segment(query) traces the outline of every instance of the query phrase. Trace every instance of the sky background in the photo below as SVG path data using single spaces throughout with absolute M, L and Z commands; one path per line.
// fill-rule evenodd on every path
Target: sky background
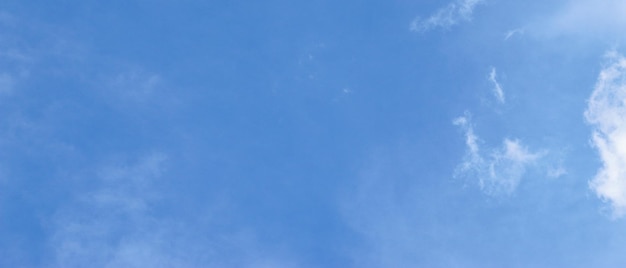
M 418 1 L 333 1 L 67 0 L 5 0 L 0 3 L 0 267 L 566 267 L 626 267 L 626 57 L 626 2 L 619 0 L 561 0 L 539 1 L 485 0 Z

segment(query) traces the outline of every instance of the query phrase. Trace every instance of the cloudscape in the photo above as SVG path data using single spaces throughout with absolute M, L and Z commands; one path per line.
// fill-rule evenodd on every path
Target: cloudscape
M 7 0 L 0 2 L 0 267 L 82 268 L 169 267 L 249 268 L 328 267 L 626 267 L 626 21 L 624 0 L 563 0 L 533 1 L 478 0 L 381 1 L 228 1 L 172 0 L 80 1 Z

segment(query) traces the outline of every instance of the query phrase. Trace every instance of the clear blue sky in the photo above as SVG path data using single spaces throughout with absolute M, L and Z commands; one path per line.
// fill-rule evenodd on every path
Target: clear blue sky
M 498 0 L 392 1 L 342 1 L 58 0 L 7 0 L 0 2 L 0 267 L 343 267 L 626 267 L 626 60 L 626 2 L 619 0 L 575 0 L 523 1 Z

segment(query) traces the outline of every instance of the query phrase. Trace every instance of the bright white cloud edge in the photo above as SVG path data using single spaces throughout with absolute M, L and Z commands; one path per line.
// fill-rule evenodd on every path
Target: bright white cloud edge
M 612 209 L 612 215 L 617 218 L 626 216 L 626 58 L 614 51 L 609 51 L 607 55 L 607 65 L 599 74 L 595 87 L 588 101 L 588 105 L 584 115 L 587 122 L 592 128 L 592 143 L 598 151 L 603 165 L 589 184 L 591 189 L 603 200 L 609 203 Z

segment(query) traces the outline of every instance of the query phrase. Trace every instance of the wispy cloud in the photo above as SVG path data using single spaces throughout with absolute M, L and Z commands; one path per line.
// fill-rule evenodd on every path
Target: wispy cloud
M 518 28 L 516 29 L 510 30 L 506 32 L 504 39 L 506 41 L 513 37 L 513 36 L 518 35 L 523 35 L 525 31 L 523 28 Z
M 626 215 L 626 86 L 626 58 L 616 52 L 607 52 L 608 64 L 600 73 L 597 82 L 589 100 L 585 115 L 586 120 L 593 128 L 592 143 L 599 152 L 603 165 L 590 183 L 591 189 L 601 198 L 611 204 L 615 218 Z
M 356 233 L 360 235 L 364 242 L 349 250 L 349 256 L 353 259 L 354 267 L 432 267 L 420 262 L 425 258 L 437 259 L 438 265 L 444 265 L 448 259 L 438 259 L 435 253 L 420 251 L 420 244 L 425 243 L 430 245 L 428 241 L 432 241 L 437 231 L 427 221 L 436 217 L 427 206 L 431 204 L 442 202 L 439 198 L 445 195 L 430 188 L 425 192 L 421 184 L 414 184 L 425 176 L 422 172 L 415 172 L 414 167 L 419 164 L 421 157 L 412 154 L 417 151 L 404 144 L 397 147 L 380 147 L 370 153 L 368 158 L 363 164 L 356 175 L 354 183 L 341 199 L 340 207 L 342 216 L 348 226 Z M 444 239 L 438 235 L 435 239 Z
M 26 79 L 32 67 L 31 57 L 27 51 L 31 49 L 23 44 L 23 41 L 18 34 L 6 29 L 5 24 L 7 24 L 7 20 L 12 20 L 9 15 L 0 11 L 0 36 L 3 36 L 0 39 L 0 94 L 10 94 L 14 92 L 22 80 Z
M 505 103 L 505 97 L 504 92 L 500 84 L 497 80 L 497 71 L 495 67 L 492 67 L 490 72 L 489 75 L 489 80 L 491 83 L 492 81 L 494 94 L 499 103 Z
M 0 93 L 4 93 L 4 94 L 12 92 L 15 84 L 15 78 L 11 75 L 6 73 L 2 73 L 1 75 L 0 73 Z
M 480 139 L 476 135 L 471 121 L 470 114 L 454 119 L 453 124 L 462 128 L 465 132 L 466 144 L 467 150 L 462 163 L 457 168 L 455 176 L 464 176 L 477 177 L 480 188 L 487 194 L 492 195 L 510 194 L 515 191 L 526 171 L 528 167 L 534 164 L 539 158 L 543 156 L 543 153 L 531 152 L 518 139 L 504 139 L 500 148 L 489 148 L 484 152 L 481 151 L 479 144 Z
M 428 18 L 424 18 L 418 17 L 413 20 L 410 25 L 410 30 L 417 32 L 425 32 L 437 28 L 449 29 L 451 27 L 463 21 L 471 21 L 475 6 L 484 2 L 484 0 L 459 0 L 454 2 L 453 2 L 442 8 L 437 11 Z
M 151 205 L 156 197 L 153 185 L 161 175 L 166 156 L 162 154 L 156 153 L 147 156 L 134 165 L 126 166 L 113 166 L 100 170 L 98 177 L 98 188 L 78 196 L 75 203 L 69 204 L 60 210 L 56 219 L 56 229 L 54 233 L 52 243 L 56 253 L 56 264 L 60 267 L 138 267 L 146 265 L 154 267 L 161 267 L 175 264 L 173 253 L 166 247 L 170 242 L 160 239 L 166 229 L 151 216 Z

